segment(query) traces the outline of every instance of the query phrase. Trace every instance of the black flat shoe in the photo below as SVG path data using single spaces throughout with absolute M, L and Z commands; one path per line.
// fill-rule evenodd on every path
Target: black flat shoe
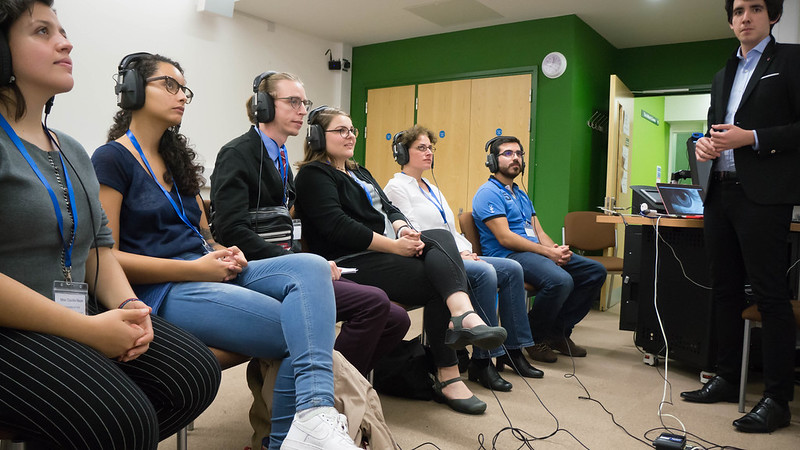
M 750 433 L 770 433 L 779 428 L 790 425 L 791 415 L 788 405 L 783 407 L 778 401 L 764 396 L 758 403 L 749 413 L 739 419 L 732 422 L 738 431 Z
M 445 345 L 455 350 L 463 349 L 468 345 L 472 345 L 483 349 L 490 350 L 500 346 L 505 340 L 507 336 L 506 330 L 501 327 L 490 327 L 486 325 L 480 325 L 469 328 L 464 328 L 462 324 L 464 318 L 470 314 L 477 314 L 471 310 L 459 316 L 450 318 L 454 328 L 447 328 L 445 336 Z
M 434 395 L 433 397 L 436 402 L 446 404 L 452 409 L 458 412 L 474 415 L 482 414 L 486 410 L 487 404 L 480 400 L 474 395 L 467 399 L 451 399 L 446 397 L 442 392 L 443 388 L 450 384 L 462 381 L 460 377 L 455 378 L 441 382 L 434 376 Z
M 468 380 L 478 382 L 487 389 L 491 389 L 495 391 L 509 392 L 513 387 L 511 383 L 503 379 L 498 373 L 489 360 L 489 364 L 484 367 L 480 368 L 473 364 L 470 364 L 468 371 Z
M 523 377 L 532 378 L 543 378 L 544 372 L 531 365 L 521 352 L 514 355 L 505 354 L 496 358 L 497 370 L 499 371 L 503 371 L 506 365 L 519 375 Z
M 715 376 L 704 385 L 701 389 L 693 391 L 685 391 L 680 394 L 683 399 L 690 402 L 701 403 L 708 403 L 727 402 L 734 403 L 738 402 L 738 386 L 728 382 L 720 376 Z

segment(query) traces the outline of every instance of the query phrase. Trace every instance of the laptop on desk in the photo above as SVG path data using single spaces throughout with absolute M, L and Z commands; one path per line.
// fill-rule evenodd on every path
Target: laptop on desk
M 663 202 L 665 209 L 668 214 L 680 217 L 702 217 L 703 213 L 703 201 L 701 197 L 702 188 L 698 185 L 669 184 L 663 183 L 658 183 L 657 188 Z

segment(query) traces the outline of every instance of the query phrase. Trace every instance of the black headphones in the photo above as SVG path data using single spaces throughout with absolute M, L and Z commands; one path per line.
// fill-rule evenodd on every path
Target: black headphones
M 325 131 L 321 125 L 316 123 L 316 119 L 320 112 L 329 107 L 327 105 L 323 105 L 311 110 L 308 114 L 308 120 L 309 128 L 308 126 L 306 141 L 308 146 L 311 151 L 316 152 L 324 151 L 326 147 Z
M 12 69 L 11 52 L 4 33 L 0 32 L 0 86 L 4 86 L 11 83 L 13 76 Z
M 273 97 L 267 92 L 259 92 L 259 87 L 263 80 L 264 80 L 277 73 L 273 71 L 269 71 L 260 74 L 253 80 L 253 109 L 258 123 L 268 123 L 274 120 L 275 116 L 275 107 Z
M 498 151 L 496 151 L 495 146 L 500 139 L 505 141 L 501 143 L 513 142 L 518 144 L 520 148 L 520 151 L 524 151 L 522 144 L 516 138 L 509 136 L 504 136 L 500 135 L 493 138 L 488 141 L 485 146 L 485 150 L 487 154 L 485 165 L 490 171 L 492 173 L 497 173 L 499 170 Z M 525 160 L 522 158 L 521 169 L 521 173 L 524 173 L 526 166 Z
M 410 157 L 409 152 L 405 145 L 398 140 L 404 133 L 404 131 L 399 131 L 401 132 L 396 133 L 392 141 L 392 154 L 394 159 L 399 165 L 403 166 L 408 164 Z
M 121 108 L 127 110 L 134 110 L 142 108 L 145 102 L 145 81 L 143 76 L 135 69 L 129 68 L 131 64 L 152 54 L 145 52 L 139 52 L 127 55 L 123 58 L 118 67 L 118 72 L 116 81 L 115 92 L 117 96 L 117 105 Z

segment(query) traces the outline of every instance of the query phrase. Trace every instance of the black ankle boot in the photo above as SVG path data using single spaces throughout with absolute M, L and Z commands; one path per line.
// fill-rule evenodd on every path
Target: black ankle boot
M 505 365 L 507 365 L 520 376 L 531 378 L 542 378 L 545 374 L 540 370 L 531 365 L 519 349 L 510 349 L 507 354 L 497 357 L 497 371 L 503 371 Z
M 482 360 L 477 360 L 473 359 L 470 364 L 468 371 L 468 380 L 479 382 L 483 387 L 497 391 L 508 392 L 513 388 L 512 384 L 502 378 L 492 364 L 490 359 Z

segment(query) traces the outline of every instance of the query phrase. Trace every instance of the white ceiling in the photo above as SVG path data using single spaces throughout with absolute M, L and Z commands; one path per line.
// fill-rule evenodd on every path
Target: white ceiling
M 529 20 L 575 14 L 617 48 L 624 48 L 734 37 L 727 24 L 722 0 L 238 0 L 235 5 L 235 11 L 254 16 L 319 37 L 355 46 Z

